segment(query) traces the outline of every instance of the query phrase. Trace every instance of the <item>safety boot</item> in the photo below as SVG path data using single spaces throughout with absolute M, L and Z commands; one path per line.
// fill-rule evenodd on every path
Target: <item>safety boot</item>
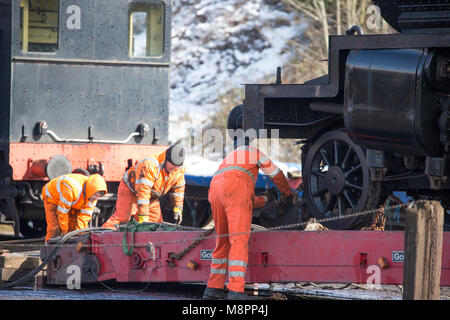
M 263 298 L 256 296 L 250 296 L 243 292 L 239 292 L 233 291 L 230 290 L 225 300 L 260 300 Z
M 202 299 L 209 300 L 218 300 L 223 299 L 226 297 L 226 293 L 225 290 L 221 289 L 206 287 Z

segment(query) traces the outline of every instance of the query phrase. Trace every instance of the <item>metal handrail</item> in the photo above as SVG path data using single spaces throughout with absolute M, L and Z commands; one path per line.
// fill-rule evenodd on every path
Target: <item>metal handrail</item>
M 47 130 L 47 134 L 56 142 L 64 142 L 71 143 L 69 142 L 80 143 L 101 143 L 120 144 L 124 144 L 128 142 L 131 139 L 136 136 L 140 136 L 142 135 L 138 132 L 134 132 L 129 135 L 125 140 L 105 140 L 85 139 L 68 139 L 60 138 L 51 130 Z
M 61 138 L 53 131 L 48 129 L 48 123 L 44 120 L 37 123 L 36 126 L 40 136 L 47 135 L 51 137 L 55 142 L 76 143 L 94 143 L 117 144 L 125 144 L 129 141 L 134 137 L 144 137 L 149 130 L 149 126 L 145 123 L 139 124 L 135 132 L 133 132 L 124 140 L 97 140 L 93 138 L 85 139 L 71 139 Z

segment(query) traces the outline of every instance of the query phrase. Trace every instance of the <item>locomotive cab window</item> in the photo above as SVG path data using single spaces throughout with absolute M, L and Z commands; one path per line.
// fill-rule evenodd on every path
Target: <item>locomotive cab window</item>
M 137 4 L 133 6 L 130 11 L 129 21 L 130 25 L 129 46 L 129 55 L 132 57 L 155 57 L 163 55 L 164 35 L 164 5 L 160 3 L 158 4 Z
M 58 49 L 58 36 L 59 14 L 59 0 L 20 0 L 21 14 L 21 23 L 20 27 L 21 31 L 21 46 L 23 52 L 56 52 Z

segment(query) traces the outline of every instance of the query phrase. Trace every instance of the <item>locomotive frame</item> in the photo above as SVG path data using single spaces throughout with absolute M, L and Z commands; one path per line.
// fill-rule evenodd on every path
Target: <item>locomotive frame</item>
M 407 191 L 412 197 L 442 200 L 444 207 L 450 207 L 449 186 L 448 111 L 450 88 L 450 20 L 448 16 L 450 6 L 439 2 L 407 1 L 396 3 L 375 0 L 374 4 L 381 6 L 381 15 L 400 33 L 396 34 L 368 35 L 354 34 L 359 28 L 353 28 L 344 35 L 334 35 L 329 38 L 329 74 L 302 84 L 283 84 L 278 69 L 276 82 L 271 84 L 246 84 L 244 103 L 244 128 L 277 130 L 280 138 L 301 139 L 302 149 L 301 157 L 305 195 L 308 211 L 317 219 L 339 216 L 344 218 L 347 214 L 381 206 L 392 191 Z M 325 225 L 334 229 L 356 229 L 366 224 L 371 217 L 367 216 L 339 220 Z

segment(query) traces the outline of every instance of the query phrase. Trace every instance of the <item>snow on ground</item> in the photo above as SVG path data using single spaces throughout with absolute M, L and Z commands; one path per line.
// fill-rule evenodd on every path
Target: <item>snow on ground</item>
M 185 175 L 195 176 L 208 177 L 212 176 L 216 172 L 220 165 L 222 161 L 212 161 L 197 155 L 192 155 L 186 159 L 184 164 L 186 168 Z

